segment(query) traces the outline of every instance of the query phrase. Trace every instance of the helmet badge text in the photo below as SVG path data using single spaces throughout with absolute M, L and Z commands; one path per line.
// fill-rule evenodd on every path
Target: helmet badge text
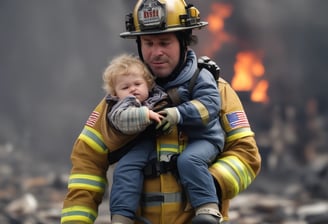
M 142 4 L 140 6 L 138 10 L 138 17 L 140 28 L 141 31 L 145 30 L 160 29 L 165 29 L 166 27 L 166 16 L 165 5 L 161 3 L 157 0 L 144 0 Z

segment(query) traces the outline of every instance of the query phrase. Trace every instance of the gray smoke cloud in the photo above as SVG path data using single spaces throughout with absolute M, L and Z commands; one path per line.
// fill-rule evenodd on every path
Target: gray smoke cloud
M 49 159 L 56 158 L 57 161 L 68 159 L 72 144 L 91 110 L 101 98 L 104 93 L 101 88 L 101 75 L 108 61 L 115 55 L 121 52 L 135 50 L 132 41 L 130 44 L 120 38 L 118 34 L 124 30 L 124 20 L 129 8 L 126 1 L 99 1 L 95 2 L 74 0 L 70 1 L 1 1 L 0 6 L 0 44 L 1 48 L 0 57 L 1 80 L 0 85 L 2 107 L 0 111 L 0 140 L 1 144 L 12 142 L 18 150 L 23 150 L 29 154 L 45 156 Z

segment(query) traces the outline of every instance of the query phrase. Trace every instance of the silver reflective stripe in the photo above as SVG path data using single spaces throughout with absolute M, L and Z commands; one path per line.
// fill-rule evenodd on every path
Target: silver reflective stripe
M 146 207 L 151 206 L 159 206 L 164 203 L 178 203 L 183 201 L 183 196 L 181 192 L 169 193 L 162 193 L 160 192 L 156 193 L 152 192 L 154 193 L 144 193 L 142 196 L 141 201 L 142 205 Z

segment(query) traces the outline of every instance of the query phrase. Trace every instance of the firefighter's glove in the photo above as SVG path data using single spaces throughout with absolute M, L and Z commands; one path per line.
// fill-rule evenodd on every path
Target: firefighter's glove
M 173 108 L 167 108 L 163 110 L 158 112 L 160 114 L 164 117 L 161 121 L 156 127 L 156 131 L 159 133 L 168 134 L 172 131 L 173 127 L 177 125 L 179 121 L 180 115 L 176 107 L 171 107 Z

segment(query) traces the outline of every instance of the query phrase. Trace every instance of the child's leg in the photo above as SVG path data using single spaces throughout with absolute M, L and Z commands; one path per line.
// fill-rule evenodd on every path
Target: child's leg
M 143 139 L 136 144 L 130 151 L 119 160 L 115 168 L 113 176 L 113 183 L 110 198 L 110 209 L 112 215 L 120 215 L 129 218 L 133 220 L 135 217 L 135 213 L 139 205 L 139 201 L 142 190 L 143 182 L 144 179 L 143 174 L 143 169 L 147 163 L 152 152 L 156 151 L 155 147 L 155 143 L 151 140 L 147 139 Z
M 196 213 L 196 216 L 192 220 L 192 224 L 198 224 L 203 223 L 216 224 L 221 222 L 222 216 L 219 210 L 219 203 L 213 178 L 208 169 L 208 165 L 212 163 L 217 156 L 219 152 L 218 148 L 206 140 L 192 140 L 178 158 L 177 164 L 181 182 L 185 189 L 189 197 L 190 202 Z
M 208 165 L 212 163 L 217 156 L 219 152 L 218 148 L 206 140 L 195 140 L 190 142 L 178 158 L 177 164 L 180 180 L 189 197 L 190 202 L 193 208 L 195 208 L 197 216 L 193 219 L 192 223 L 216 223 L 220 222 L 221 216 L 219 209 L 219 203 L 213 178 L 208 170 Z
M 206 203 L 218 203 L 218 201 L 214 182 L 212 177 L 208 170 L 208 165 L 212 163 L 216 157 L 218 155 L 219 151 L 216 146 L 205 140 L 194 140 L 189 143 L 186 148 L 181 154 L 178 158 L 177 163 L 180 178 L 181 182 L 188 194 L 191 204 L 194 208 Z

